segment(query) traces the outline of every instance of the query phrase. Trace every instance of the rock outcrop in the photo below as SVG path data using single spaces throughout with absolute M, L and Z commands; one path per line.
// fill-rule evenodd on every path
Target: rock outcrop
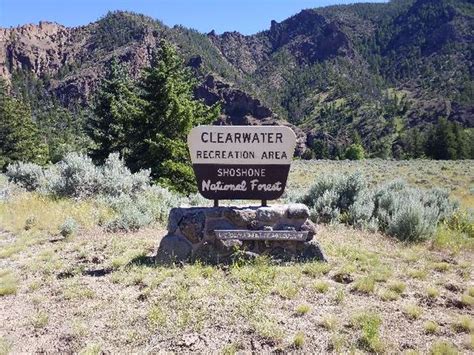
M 238 257 L 252 258 L 258 255 L 267 255 L 278 260 L 325 260 L 319 245 L 314 239 L 318 228 L 309 220 L 309 210 L 305 205 L 299 204 L 267 207 L 249 207 L 175 208 L 171 210 L 168 223 L 168 233 L 161 241 L 156 257 L 158 263 L 185 262 L 198 260 L 209 263 L 224 263 L 229 262 Z M 299 241 L 293 240 L 255 240 L 219 239 L 216 232 L 221 230 L 280 231 L 304 232 L 306 240 Z

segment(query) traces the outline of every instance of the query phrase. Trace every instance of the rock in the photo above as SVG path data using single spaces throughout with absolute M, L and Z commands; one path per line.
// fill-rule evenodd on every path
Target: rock
M 306 219 L 308 218 L 310 214 L 309 209 L 306 205 L 302 204 L 290 204 L 287 210 L 287 217 L 290 219 Z
M 283 211 L 281 208 L 273 207 L 261 207 L 257 209 L 256 215 L 256 219 L 261 222 L 274 222 L 278 219 L 283 217 Z
M 339 283 L 346 284 L 352 283 L 354 280 L 352 276 L 348 273 L 344 272 L 339 272 L 341 273 L 337 273 L 332 277 L 334 281 Z
M 316 226 L 311 220 L 307 219 L 301 227 L 300 230 L 303 231 L 308 231 L 308 236 L 307 241 L 311 241 L 313 239 L 317 232 L 317 228 Z
M 325 260 L 318 243 L 309 241 L 316 235 L 317 227 L 307 218 L 308 210 L 304 205 L 290 205 L 276 206 L 245 208 L 236 207 L 184 208 L 176 208 L 171 210 L 168 223 L 168 234 L 162 241 L 159 248 L 157 258 L 158 262 L 183 262 L 189 260 L 200 260 L 207 263 L 225 263 L 231 261 L 235 257 L 242 257 L 243 253 L 254 253 L 247 256 L 260 255 L 269 255 L 276 260 Z M 216 230 L 247 230 L 270 231 L 308 231 L 308 241 L 288 240 L 239 240 L 235 239 L 225 240 L 217 239 Z
M 255 220 L 256 216 L 256 210 L 254 209 L 238 209 L 228 208 L 230 209 L 226 209 L 223 215 L 227 218 L 228 218 L 230 222 L 234 223 L 239 226 L 241 226 L 245 228 L 248 226 L 251 221 Z
M 192 244 L 200 242 L 203 239 L 204 235 L 205 216 L 204 212 L 199 211 L 195 213 L 184 214 L 181 220 L 178 224 L 181 232 Z
M 327 261 L 324 256 L 318 243 L 317 243 L 313 242 L 305 242 L 300 255 L 300 259 L 305 260 L 315 260 L 322 261 L 326 262 Z
M 157 254 L 156 259 L 157 263 L 163 264 L 167 264 L 177 262 L 184 262 L 188 261 L 191 256 L 193 248 L 192 244 L 185 238 L 181 236 L 172 235 L 168 234 L 161 241 Z
M 179 226 L 179 222 L 182 220 L 184 213 L 185 210 L 181 208 L 174 208 L 170 210 L 170 211 L 168 219 L 168 225 L 167 229 L 169 234 L 174 234 Z

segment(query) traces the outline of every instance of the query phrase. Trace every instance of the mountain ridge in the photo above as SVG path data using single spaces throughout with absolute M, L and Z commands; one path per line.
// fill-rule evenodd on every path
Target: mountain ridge
M 423 130 L 443 116 L 468 128 L 474 127 L 474 92 L 472 55 L 474 38 L 474 5 L 465 0 L 400 0 L 387 3 L 362 3 L 303 10 L 281 22 L 272 21 L 268 29 L 249 36 L 233 32 L 203 34 L 180 26 L 169 27 L 146 16 L 127 12 L 114 12 L 88 25 L 71 28 L 49 22 L 0 30 L 0 76 L 12 80 L 22 71 L 42 80 L 43 90 L 67 106 L 88 104 L 103 73 L 105 64 L 114 56 L 125 64 L 133 78 L 138 79 L 142 69 L 148 66 L 159 39 L 165 38 L 176 44 L 188 64 L 194 69 L 202 84 L 196 90 L 197 97 L 207 100 L 212 96 L 223 102 L 223 114 L 219 124 L 274 124 L 287 121 L 306 133 L 306 146 L 311 148 L 315 140 L 332 146 L 349 144 L 353 139 L 353 131 L 358 132 L 366 149 L 375 152 L 384 138 L 392 151 L 402 144 L 403 135 L 413 129 Z M 327 137 L 333 137 L 335 143 L 328 141 Z

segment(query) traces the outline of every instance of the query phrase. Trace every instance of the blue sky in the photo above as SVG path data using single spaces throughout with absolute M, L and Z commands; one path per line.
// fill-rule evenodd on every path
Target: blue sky
M 168 26 L 179 24 L 207 33 L 213 29 L 218 33 L 235 30 L 245 34 L 251 34 L 268 28 L 272 19 L 281 21 L 305 8 L 311 8 L 337 4 L 347 4 L 355 2 L 355 0 L 198 0 L 0 0 L 0 27 L 9 27 L 29 23 L 37 23 L 41 20 L 54 21 L 69 26 L 85 25 L 96 20 L 111 10 L 129 10 L 144 14 L 163 21 Z M 374 2 L 381 2 L 381 0 L 370 0 Z

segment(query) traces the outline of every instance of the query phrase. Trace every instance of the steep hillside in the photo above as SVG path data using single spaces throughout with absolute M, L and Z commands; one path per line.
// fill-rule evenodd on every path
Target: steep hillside
M 180 26 L 170 28 L 155 20 L 138 14 L 120 12 L 110 13 L 98 21 L 83 27 L 71 28 L 48 22 L 9 29 L 0 29 L 0 75 L 12 81 L 15 92 L 27 92 L 32 102 L 42 101 L 38 97 L 53 97 L 69 108 L 88 104 L 107 63 L 113 56 L 126 64 L 131 75 L 137 79 L 142 69 L 150 64 L 150 59 L 159 39 L 166 38 L 175 43 L 186 60 L 203 82 L 195 94 L 209 102 L 223 101 L 222 124 L 270 124 L 287 121 L 306 132 L 306 137 L 300 132 L 301 154 L 304 150 L 304 141 L 317 152 L 322 149 L 330 156 L 336 156 L 338 150 L 356 140 L 355 131 L 359 134 L 366 149 L 378 156 L 396 156 L 415 127 L 420 132 L 443 116 L 467 128 L 474 127 L 474 90 L 472 54 L 474 50 L 474 6 L 470 0 L 396 0 L 385 4 L 358 4 L 305 10 L 280 23 L 272 21 L 270 29 L 250 36 L 234 32 L 202 34 Z

